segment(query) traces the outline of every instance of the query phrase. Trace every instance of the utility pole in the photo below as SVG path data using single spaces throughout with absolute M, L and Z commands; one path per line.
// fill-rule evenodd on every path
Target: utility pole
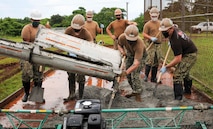
M 128 21 L 128 2 L 126 2 L 126 15 Z

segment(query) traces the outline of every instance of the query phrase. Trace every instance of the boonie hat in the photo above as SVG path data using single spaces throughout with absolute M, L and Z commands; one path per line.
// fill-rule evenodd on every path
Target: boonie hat
M 127 40 L 132 41 L 136 41 L 138 39 L 138 35 L 139 33 L 138 28 L 134 25 L 130 25 L 125 29 L 124 33 Z
M 78 14 L 74 16 L 71 22 L 71 26 L 73 29 L 77 29 L 78 30 L 82 28 L 82 27 L 85 23 L 85 18 L 80 14 Z
M 122 13 L 121 9 L 117 9 L 114 11 L 114 15 L 121 15 Z
M 174 25 L 171 19 L 167 18 L 166 18 L 162 19 L 162 20 L 160 24 L 159 30 L 162 31 L 166 31 L 170 28 L 174 26 Z
M 86 16 L 89 17 L 93 17 L 93 11 L 87 11 Z

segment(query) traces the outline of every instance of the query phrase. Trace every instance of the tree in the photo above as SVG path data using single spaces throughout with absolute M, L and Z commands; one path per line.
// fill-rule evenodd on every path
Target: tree
M 144 21 L 144 15 L 142 13 L 138 16 L 140 17 L 135 18 L 134 21 L 137 22 L 138 25 L 137 26 L 139 30 L 139 32 L 142 32 L 143 31 Z
M 64 17 L 63 17 L 58 14 L 56 15 L 51 16 L 50 21 L 50 25 L 51 23 L 52 27 L 60 27 L 64 25 L 61 25 L 61 24 L 64 19 Z

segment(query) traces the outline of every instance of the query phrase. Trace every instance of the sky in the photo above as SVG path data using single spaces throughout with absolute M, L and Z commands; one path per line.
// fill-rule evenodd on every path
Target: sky
M 20 18 L 29 17 L 31 11 L 36 9 L 40 11 L 42 13 L 42 17 L 45 18 L 49 18 L 53 15 L 54 15 L 58 14 L 62 16 L 65 15 L 71 15 L 73 10 L 77 10 L 79 7 L 83 7 L 87 10 L 92 10 L 97 13 L 104 7 L 109 8 L 114 7 L 126 9 L 127 5 L 127 1 L 128 3 L 128 19 L 131 20 L 137 17 L 139 17 L 140 14 L 144 12 L 144 4 L 143 0 L 1 0 L 0 5 L 0 18 L 10 17 L 13 18 Z

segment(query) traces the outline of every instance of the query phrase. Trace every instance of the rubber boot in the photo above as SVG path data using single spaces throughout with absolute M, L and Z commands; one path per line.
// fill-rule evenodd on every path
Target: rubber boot
M 145 67 L 145 74 L 144 81 L 147 82 L 148 80 L 149 73 L 151 68 L 151 66 L 147 65 Z
M 174 84 L 174 94 L 175 100 L 182 100 L 183 92 L 182 82 L 174 82 L 173 86 Z
M 138 92 L 135 96 L 135 100 L 138 102 L 142 102 L 141 98 L 141 94 L 139 93 Z
M 24 89 L 25 94 L 22 99 L 22 102 L 27 102 L 29 95 L 30 86 L 30 82 L 31 81 L 27 82 L 22 81 L 22 82 Z
M 40 87 L 41 89 L 42 85 L 42 81 L 35 81 L 34 79 L 34 87 Z M 43 102 L 44 104 L 45 100 L 43 97 Z
M 84 89 L 85 83 L 79 83 L 79 99 L 82 99 L 83 97 Z
M 40 81 L 34 81 L 34 86 L 37 87 L 35 86 L 41 87 L 42 86 L 42 82 Z
M 74 84 L 70 84 L 69 82 L 69 95 L 67 99 L 68 100 L 72 100 L 76 99 L 75 88 L 76 90 L 76 85 Z
M 151 76 L 151 82 L 155 82 L 156 84 L 157 80 L 156 77 L 158 68 L 159 67 L 156 66 L 152 67 Z
M 192 80 L 188 80 L 184 79 L 184 94 L 191 94 Z

